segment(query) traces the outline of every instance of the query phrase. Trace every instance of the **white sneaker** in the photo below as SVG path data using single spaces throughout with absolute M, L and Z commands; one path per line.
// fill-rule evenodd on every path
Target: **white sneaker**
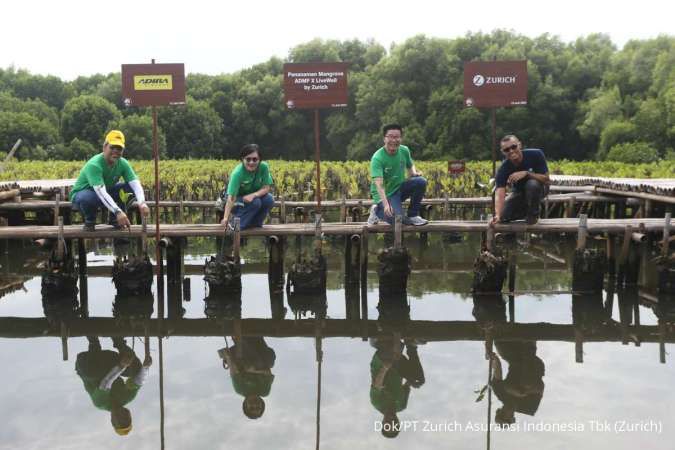
M 379 223 L 379 218 L 376 213 L 377 205 L 373 205 L 370 207 L 370 211 L 369 216 L 367 220 L 367 224 L 370 225 L 375 225 Z
M 419 226 L 426 225 L 429 221 L 419 216 L 415 216 L 413 217 L 408 217 L 408 223 L 415 226 Z

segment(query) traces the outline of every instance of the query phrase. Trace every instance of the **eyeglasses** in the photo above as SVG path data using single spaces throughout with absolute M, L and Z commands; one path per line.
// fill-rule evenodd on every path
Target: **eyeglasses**
M 511 146 L 504 148 L 501 149 L 502 152 L 506 154 L 510 153 L 512 151 L 517 149 L 518 148 L 518 144 L 512 144 Z
M 120 153 L 124 151 L 124 148 L 119 146 L 110 146 L 111 151 L 113 151 L 119 153 Z
M 244 158 L 247 163 L 254 163 L 259 161 L 259 158 L 255 157 L 247 158 L 249 157 L 245 158 Z
M 385 138 L 393 140 L 399 140 L 403 137 L 399 135 L 385 135 Z

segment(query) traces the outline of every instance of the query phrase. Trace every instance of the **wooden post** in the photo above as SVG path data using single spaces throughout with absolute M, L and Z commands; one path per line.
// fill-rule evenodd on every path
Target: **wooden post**
M 316 256 L 320 256 L 322 253 L 322 239 L 321 235 L 322 233 L 321 229 L 322 217 L 320 213 L 315 214 L 315 225 L 314 242 L 315 252 Z
M 239 264 L 240 260 L 240 218 L 235 216 L 234 221 L 234 228 L 233 251 L 233 256 L 235 264 Z
M 180 224 L 182 224 L 184 219 L 184 206 L 182 197 L 179 201 L 178 214 L 178 221 L 176 221 Z
M 614 278 L 616 274 L 616 270 L 615 249 L 614 251 L 615 243 L 615 239 L 612 234 L 608 233 L 607 236 L 606 249 L 608 268 L 608 274 L 610 278 Z
M 146 216 L 141 214 L 142 235 L 141 239 L 142 245 L 142 256 L 148 255 L 147 254 L 148 249 L 147 236 L 147 220 Z
M 360 255 L 361 259 L 360 263 L 361 302 L 361 317 L 364 322 L 363 339 L 367 341 L 367 322 L 368 318 L 367 297 L 367 281 L 368 259 L 368 229 L 367 225 L 363 225 L 361 232 L 361 246 Z
M 54 225 L 58 225 L 59 221 L 60 205 L 61 196 L 60 192 L 56 192 L 55 196 L 54 217 Z
M 85 242 L 84 238 L 78 238 L 78 267 L 79 279 L 80 301 L 80 317 L 88 317 L 88 296 L 87 273 L 87 260 Z
M 666 354 L 665 339 L 665 335 L 667 331 L 666 326 L 666 322 L 659 320 L 658 326 L 659 336 L 659 360 L 661 364 L 666 364 Z
M 576 198 L 575 196 L 571 196 L 569 200 L 567 205 L 567 209 L 565 215 L 567 218 L 571 218 L 575 216 L 575 212 Z
M 578 329 L 574 329 L 575 341 L 575 361 L 578 363 L 583 363 L 583 333 Z
M 286 211 L 285 198 L 282 194 L 280 197 L 280 221 L 281 225 L 286 223 Z
M 671 219 L 672 215 L 669 211 L 665 216 L 665 220 L 664 224 L 663 233 L 662 243 L 661 256 L 665 258 L 668 257 L 670 237 Z
M 547 196 L 544 200 L 544 218 L 547 219 L 549 218 L 549 207 L 550 207 L 548 198 Z
M 450 206 L 449 197 L 447 193 L 445 193 L 444 206 L 444 211 L 443 216 L 444 220 L 449 220 L 450 214 Z
M 587 225 L 587 214 L 581 214 L 579 218 L 578 232 L 577 243 L 577 250 L 583 250 L 586 246 L 588 232 Z
M 486 232 L 486 241 L 485 246 L 488 251 L 492 253 L 494 249 L 495 239 L 495 229 L 491 224 L 493 217 L 491 213 L 487 218 L 488 226 Z
M 644 218 L 648 218 L 651 216 L 652 212 L 653 203 L 651 199 L 647 199 L 645 200 L 644 209 Z
M 59 261 L 63 261 L 64 257 L 65 246 L 64 245 L 65 243 L 63 235 L 63 217 L 59 216 L 58 219 L 58 229 L 57 250 L 57 254 Z
M 346 204 L 346 199 L 344 195 L 343 196 L 341 200 L 340 213 L 340 222 L 344 223 L 345 222 L 346 222 L 347 211 Z
M 396 215 L 394 223 L 394 248 L 398 249 L 401 248 L 402 244 L 402 219 L 401 215 Z
M 632 238 L 632 225 L 627 225 L 625 229 L 623 242 L 618 262 L 620 266 L 624 265 L 627 259 L 629 251 Z

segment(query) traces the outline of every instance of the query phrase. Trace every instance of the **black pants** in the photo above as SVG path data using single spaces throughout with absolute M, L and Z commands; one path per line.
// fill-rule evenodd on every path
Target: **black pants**
M 528 179 L 522 189 L 514 190 L 506 199 L 501 215 L 500 222 L 507 222 L 515 220 L 523 219 L 527 216 L 539 216 L 540 212 L 540 204 L 542 199 L 548 194 L 549 186 L 542 183 L 534 179 Z

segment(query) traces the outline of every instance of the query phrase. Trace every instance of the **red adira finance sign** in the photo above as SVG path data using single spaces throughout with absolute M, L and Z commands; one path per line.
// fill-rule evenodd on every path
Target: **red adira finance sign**
M 292 63 L 284 64 L 284 102 L 287 109 L 310 109 L 346 107 L 348 102 L 347 71 L 349 63 Z
M 465 62 L 464 67 L 464 104 L 468 107 L 499 107 L 523 105 L 527 105 L 527 90 L 528 86 L 527 61 L 493 61 L 489 62 L 479 61 Z
M 185 104 L 185 77 L 184 64 L 122 64 L 122 96 L 125 106 L 160 106 Z

